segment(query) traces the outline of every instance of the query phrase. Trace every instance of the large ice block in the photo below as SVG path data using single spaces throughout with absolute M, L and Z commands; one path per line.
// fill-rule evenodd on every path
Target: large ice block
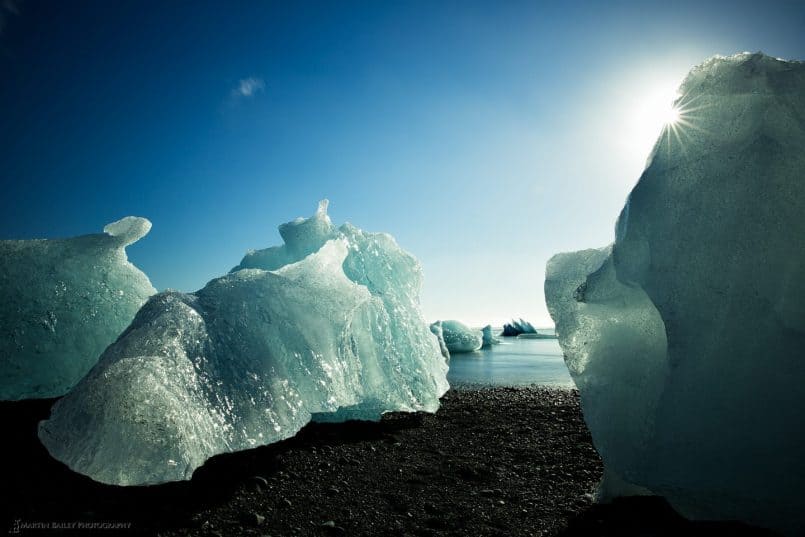
M 443 339 L 450 354 L 472 352 L 479 350 L 482 346 L 483 340 L 481 331 L 473 329 L 462 323 L 456 320 L 440 321 L 443 335 Z
M 148 297 L 156 292 L 146 275 L 127 260 L 125 248 L 148 233 L 152 225 L 146 218 L 126 217 L 105 227 L 103 233 L 65 239 L 9 240 L 0 241 L 0 374 L 0 399 L 9 400 L 56 397 L 64 394 L 80 380 L 96 362 L 103 351 L 125 328 Z
M 557 255 L 548 262 L 545 294 L 571 374 L 580 390 L 584 414 L 606 468 L 602 497 L 650 492 L 664 496 L 684 516 L 699 519 L 735 519 L 794 535 L 804 534 L 805 432 L 801 424 L 805 398 L 805 164 L 805 64 L 748 53 L 714 58 L 693 69 L 680 87 L 679 122 L 666 127 L 617 222 L 615 243 L 609 248 Z
M 150 298 L 121 338 L 107 349 L 91 373 L 54 406 L 50 419 L 41 423 L 38 435 L 51 454 L 73 469 L 101 482 L 123 485 L 137 485 L 189 479 L 196 468 L 213 455 L 272 443 L 293 435 L 315 415 L 317 420 L 377 419 L 387 411 L 436 411 L 440 396 L 448 389 L 445 359 L 420 312 L 418 296 L 422 277 L 419 263 L 387 234 L 367 233 L 347 224 L 337 229 L 329 222 L 324 201 L 315 216 L 280 226 L 286 245 L 248 254 L 236 271 L 212 281 L 195 293 L 164 292 Z

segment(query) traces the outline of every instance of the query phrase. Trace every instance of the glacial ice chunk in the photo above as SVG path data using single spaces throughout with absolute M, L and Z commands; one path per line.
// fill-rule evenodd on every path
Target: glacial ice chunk
M 486 325 L 482 330 L 482 348 L 490 347 L 494 344 L 497 344 L 501 342 L 492 334 L 492 329 L 491 325 Z
M 441 321 L 444 341 L 447 348 L 450 353 L 460 353 L 473 352 L 480 349 L 483 341 L 481 331 L 475 330 L 456 320 Z
M 151 222 L 145 218 L 128 216 L 106 225 L 103 230 L 106 234 L 117 238 L 121 245 L 126 246 L 135 242 L 144 236 L 148 234 L 152 226 Z
M 327 240 L 336 238 L 337 232 L 327 213 L 329 201 L 325 199 L 319 202 L 316 214 L 310 218 L 298 218 L 292 221 L 279 225 L 279 231 L 284 243 L 284 245 L 248 252 L 237 266 L 230 271 L 234 272 L 246 268 L 258 268 L 264 270 L 276 270 L 286 265 L 300 260 L 310 254 L 319 250 Z
M 504 337 L 515 337 L 524 334 L 537 334 L 537 331 L 532 324 L 522 319 L 514 320 L 510 323 L 505 324 L 500 335 Z
M 64 239 L 0 240 L 0 329 L 3 333 L 0 339 L 0 400 L 58 397 L 67 392 L 90 370 L 106 347 L 123 331 L 149 296 L 156 292 L 146 275 L 127 260 L 125 247 L 147 234 L 152 226 L 148 219 L 129 216 L 106 226 L 103 233 Z
M 648 491 L 665 497 L 677 511 L 690 518 L 740 520 L 795 536 L 805 533 L 802 491 L 805 485 L 805 429 L 801 428 L 805 377 L 805 135 L 805 64 L 774 59 L 759 53 L 714 58 L 693 69 L 682 84 L 677 102 L 681 122 L 666 127 L 617 222 L 615 243 L 609 248 L 557 255 L 548 262 L 545 293 L 571 375 L 580 390 L 584 415 L 607 471 L 600 490 L 605 498 Z
M 441 321 L 436 321 L 430 325 L 430 329 L 432 333 L 436 336 L 440 349 L 442 355 L 449 363 L 450 355 L 449 351 L 447 348 L 444 338 L 444 334 Z
M 189 479 L 195 469 L 211 456 L 272 443 L 290 437 L 311 420 L 378 419 L 385 411 L 435 411 L 447 387 L 447 365 L 420 311 L 418 294 L 423 280 L 419 263 L 388 235 L 368 233 L 348 224 L 336 229 L 327 217 L 325 201 L 313 217 L 280 226 L 285 245 L 248 254 L 236 271 L 211 281 L 196 293 L 163 292 L 149 299 L 120 338 L 105 351 L 97 365 L 69 394 L 55 404 L 50 419 L 41 423 L 38 436 L 51 454 L 74 470 L 101 482 L 120 485 L 142 485 Z

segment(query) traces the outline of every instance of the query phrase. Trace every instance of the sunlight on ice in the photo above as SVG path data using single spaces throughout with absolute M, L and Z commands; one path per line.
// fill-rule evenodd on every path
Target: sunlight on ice
M 663 135 L 667 129 L 676 124 L 682 119 L 684 112 L 676 102 L 680 96 L 676 90 L 679 81 L 665 80 L 651 82 L 651 86 L 639 90 L 632 101 L 628 101 L 620 105 L 623 109 L 622 117 L 618 119 L 617 132 L 624 150 L 629 154 L 631 158 L 642 162 L 650 152 L 656 140 Z
M 213 280 L 196 293 L 163 292 L 154 296 L 143 306 L 126 332 L 104 352 L 97 367 L 53 407 L 50 419 L 40 424 L 39 437 L 50 453 L 73 469 L 103 483 L 137 485 L 189 479 L 193 471 L 213 455 L 276 442 L 293 435 L 309 421 L 377 420 L 386 411 L 436 411 L 440 397 L 447 389 L 447 363 L 418 306 L 423 273 L 417 260 L 399 247 L 389 234 L 365 232 L 348 223 L 336 228 L 327 217 L 325 200 L 315 215 L 279 226 L 284 245 L 250 252 L 230 274 Z M 161 463 L 167 457 L 178 463 L 173 467 Z
M 647 490 L 666 498 L 675 509 L 690 519 L 739 520 L 791 535 L 802 535 L 805 525 L 800 493 L 805 484 L 805 434 L 798 424 L 802 423 L 805 332 L 805 218 L 805 69 L 805 62 L 781 61 L 759 53 L 712 58 L 691 70 L 682 84 L 675 115 L 645 114 L 646 129 L 656 130 L 658 122 L 669 120 L 656 142 L 645 169 L 618 218 L 614 245 L 603 249 L 557 254 L 546 265 L 545 296 L 571 374 L 580 392 L 584 416 L 606 469 L 600 492 L 603 500 Z
M 664 125 L 672 125 L 678 122 L 680 118 L 680 111 L 677 107 L 672 104 L 666 109 L 662 113 L 662 120 Z

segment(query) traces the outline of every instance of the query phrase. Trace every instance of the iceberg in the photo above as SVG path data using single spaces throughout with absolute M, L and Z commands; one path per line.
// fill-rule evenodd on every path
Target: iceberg
M 444 338 L 444 334 L 441 321 L 438 321 L 431 324 L 430 327 L 431 332 L 435 335 L 439 344 L 440 349 L 441 353 L 445 360 L 449 362 L 450 357 L 450 353 L 446 345 Z
M 494 344 L 500 343 L 500 340 L 493 336 L 492 329 L 491 325 L 487 325 L 482 328 L 482 348 L 490 347 Z
M 475 330 L 456 320 L 447 320 L 445 321 L 440 321 L 445 345 L 450 353 L 464 353 L 478 351 L 481 347 L 483 342 L 481 331 Z
M 537 334 L 537 330 L 528 322 L 522 319 L 514 320 L 510 323 L 505 324 L 501 333 L 500 336 L 505 337 L 516 337 L 525 334 Z
M 196 293 L 164 292 L 151 297 L 117 341 L 108 347 L 90 373 L 67 395 L 55 404 L 49 419 L 40 423 L 39 437 L 52 456 L 97 481 L 119 485 L 144 485 L 189 479 L 196 468 L 213 455 L 269 444 L 290 437 L 311 420 L 379 419 L 387 411 L 436 411 L 448 385 L 446 378 L 447 365 L 421 313 L 418 300 L 422 279 L 420 264 L 388 235 L 368 233 L 348 224 L 335 228 L 326 214 L 326 200 L 313 217 L 280 226 L 285 245 L 249 253 L 230 274 L 214 279 Z
M 645 492 L 663 496 L 684 516 L 694 519 L 738 520 L 791 535 L 805 534 L 802 491 L 805 486 L 805 430 L 801 427 L 805 396 L 805 360 L 805 147 L 805 63 L 780 60 L 763 53 L 711 58 L 691 71 L 681 85 L 676 105 L 681 120 L 665 127 L 618 220 L 613 246 L 557 255 L 548 262 L 544 291 L 571 374 L 580 391 L 585 418 L 606 468 L 600 492 L 602 499 Z
M 128 325 L 147 298 L 156 292 L 146 275 L 127 260 L 125 248 L 147 234 L 152 226 L 147 219 L 130 216 L 107 225 L 102 233 L 64 239 L 0 240 L 0 331 L 0 400 L 59 397 L 69 391 L 94 365 L 103 351 Z

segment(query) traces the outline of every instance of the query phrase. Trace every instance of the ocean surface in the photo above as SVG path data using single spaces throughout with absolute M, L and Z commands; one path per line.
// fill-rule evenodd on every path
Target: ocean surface
M 447 378 L 453 388 L 484 385 L 491 386 L 520 386 L 536 384 L 540 385 L 572 387 L 573 384 L 564 362 L 562 351 L 556 339 L 534 339 L 500 338 L 501 343 L 490 348 L 471 353 L 452 354 Z

